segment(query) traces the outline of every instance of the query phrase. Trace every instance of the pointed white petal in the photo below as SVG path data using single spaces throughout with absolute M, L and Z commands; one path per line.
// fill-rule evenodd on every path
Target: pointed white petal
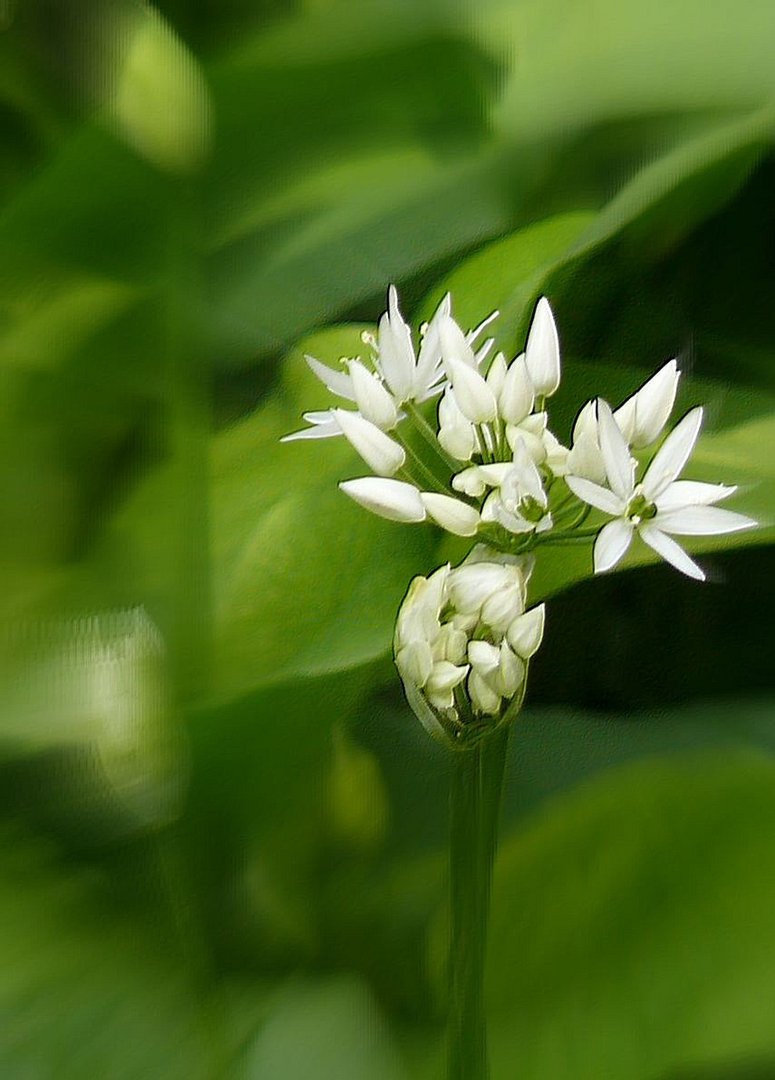
M 448 661 L 441 660 L 435 663 L 426 684 L 426 692 L 429 696 L 443 693 L 452 689 L 462 681 L 468 673 L 468 665 L 460 666 L 454 665 Z
M 431 648 L 427 641 L 419 640 L 414 640 L 402 647 L 396 654 L 396 663 L 403 678 L 421 688 L 425 685 L 433 668 L 433 660 Z
M 439 329 L 440 343 L 443 363 L 448 376 L 452 376 L 451 365 L 457 363 L 468 367 L 475 371 L 477 366 L 473 351 L 467 342 L 459 326 L 450 316 L 440 320 Z
M 696 407 L 688 412 L 667 437 L 650 464 L 643 478 L 642 487 L 647 498 L 653 501 L 672 483 L 682 470 L 692 452 L 700 431 L 703 415 L 703 407 Z
M 659 511 L 666 511 L 694 505 L 709 505 L 726 498 L 733 494 L 737 490 L 736 486 L 731 486 L 693 481 L 685 481 L 679 480 L 672 483 L 656 498 L 655 503 Z
M 424 400 L 433 386 L 443 377 L 440 329 L 443 320 L 450 317 L 450 295 L 446 294 L 422 334 L 414 381 L 415 398 L 419 401 Z
M 502 352 L 498 352 L 493 359 L 487 372 L 486 381 L 493 393 L 497 398 L 500 393 L 503 386 L 507 370 L 505 358 Z
M 714 506 L 706 505 L 686 507 L 658 513 L 649 524 L 667 533 L 689 536 L 694 535 L 718 535 L 730 533 L 754 527 L 757 523 L 744 515 Z
M 380 317 L 378 337 L 379 362 L 382 373 L 391 391 L 399 401 L 405 401 L 411 392 L 414 378 L 415 360 L 410 330 L 400 314 L 396 289 L 391 284 L 388 295 L 388 311 Z
M 528 371 L 524 353 L 513 360 L 506 373 L 498 399 L 500 414 L 507 423 L 516 425 L 521 423 L 530 413 L 533 407 L 535 398 L 534 389 Z
M 629 448 L 614 418 L 609 405 L 602 399 L 597 400 L 598 431 L 599 443 L 609 483 L 613 492 L 626 502 L 632 497 L 634 486 L 635 464 L 630 454 Z
M 445 530 L 459 536 L 468 537 L 473 536 L 476 532 L 481 519 L 477 510 L 469 505 L 453 497 L 438 493 L 421 492 L 421 498 L 430 517 Z
M 573 443 L 583 435 L 587 435 L 597 442 L 598 436 L 597 408 L 595 398 L 586 402 L 580 411 L 575 421 L 572 435 Z
M 623 514 L 627 504 L 608 489 L 581 477 L 568 475 L 565 480 L 569 488 L 578 498 L 592 506 L 606 513 L 616 516 Z
M 560 383 L 560 357 L 558 336 L 552 312 L 548 300 L 543 296 L 537 304 L 531 325 L 525 350 L 527 368 L 536 393 L 540 395 L 549 396 L 555 392 Z
M 332 410 L 303 413 L 303 418 L 309 422 L 312 426 L 284 436 L 280 440 L 280 442 L 288 442 L 309 439 L 316 439 L 338 437 L 342 434 L 341 429 L 336 421 Z
M 493 715 L 497 714 L 500 706 L 500 697 L 475 670 L 469 676 L 467 685 L 470 698 L 475 711 Z
M 388 520 L 406 523 L 415 523 L 425 521 L 426 511 L 418 489 L 412 485 L 399 480 L 376 477 L 363 477 L 339 483 L 339 488 L 347 495 L 366 509 Z
M 674 404 L 680 374 L 677 369 L 677 361 L 673 359 L 667 363 L 618 409 L 614 412 L 614 417 L 628 442 L 636 448 L 642 448 L 656 441 L 668 419 Z
M 403 466 L 406 455 L 402 447 L 372 423 L 354 412 L 336 409 L 334 415 L 346 438 L 374 472 L 382 476 L 391 476 Z
M 541 604 L 518 616 L 509 626 L 507 632 L 508 641 L 515 653 L 525 659 L 532 657 L 540 646 L 543 637 L 545 621 L 545 604 Z
M 483 496 L 485 489 L 485 482 L 484 478 L 480 473 L 478 466 L 472 466 L 453 476 L 451 482 L 453 489 L 470 496 L 477 498 Z
M 351 360 L 348 365 L 349 373 L 356 402 L 362 416 L 384 431 L 392 429 L 397 423 L 398 415 L 394 399 L 382 383 L 358 360 Z
M 524 681 L 526 673 L 526 669 L 524 661 L 512 651 L 507 642 L 503 641 L 500 648 L 499 664 L 493 680 L 495 688 L 503 697 L 508 699 L 514 696 Z
M 468 420 L 476 424 L 488 423 L 496 418 L 497 408 L 495 396 L 483 377 L 473 367 L 454 359 L 450 359 L 447 365 L 459 409 Z
M 566 465 L 567 473 L 589 480 L 597 484 L 604 484 L 606 479 L 606 471 L 597 438 L 585 432 L 576 438 L 571 449 L 568 453 Z
M 469 331 L 465 336 L 468 343 L 473 345 L 483 330 L 499 317 L 500 312 L 495 310 L 483 320 L 474 329 Z
M 468 643 L 468 660 L 474 670 L 484 677 L 491 674 L 497 669 L 500 659 L 500 651 L 497 646 L 482 640 L 473 640 Z
M 643 540 L 659 555 L 681 572 L 690 577 L 701 581 L 705 581 L 705 573 L 672 538 L 654 527 L 652 523 L 639 526 L 639 532 Z
M 338 396 L 350 401 L 354 401 L 355 397 L 349 374 L 344 371 L 338 371 L 330 368 L 310 355 L 305 355 L 305 360 L 312 371 L 321 382 L 332 392 Z
M 633 527 L 629 522 L 623 519 L 617 519 L 606 524 L 597 536 L 594 545 L 594 573 L 601 573 L 610 569 L 619 562 L 629 548 L 633 533 Z
M 547 500 L 540 474 L 536 465 L 529 453 L 523 438 L 519 438 L 516 443 L 513 458 L 513 469 L 503 480 L 504 489 L 511 477 L 515 477 L 518 490 L 518 497 L 530 496 L 546 507 Z

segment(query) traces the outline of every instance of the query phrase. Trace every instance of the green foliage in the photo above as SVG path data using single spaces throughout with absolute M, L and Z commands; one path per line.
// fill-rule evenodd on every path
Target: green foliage
M 361 352 L 392 280 L 414 325 L 450 290 L 459 320 L 471 327 L 498 307 L 498 346 L 520 350 L 536 298 L 549 295 L 562 333 L 564 381 L 552 407 L 560 436 L 568 438 L 577 406 L 595 392 L 617 404 L 674 354 L 684 372 L 677 413 L 704 402 L 707 416 L 691 476 L 741 485 L 730 505 L 761 520 L 760 529 L 688 544 L 711 570 L 712 585 L 676 582 L 635 544 L 620 574 L 592 582 L 590 546 L 545 552 L 533 579 L 535 596 L 552 596 L 545 648 L 531 667 L 531 692 L 511 749 L 494 904 L 489 992 L 495 1080 L 752 1076 L 772 1073 L 773 753 L 771 563 L 775 509 L 773 304 L 773 4 L 495 2 L 472 12 L 455 3 L 167 2 L 155 6 L 75 0 L 65 19 L 47 4 L 0 3 L 0 377 L 3 383 L 0 524 L 0 807 L 0 932 L 5 960 L 0 985 L 0 1073 L 11 1078 L 246 1076 L 250 1080 L 439 1076 L 447 765 L 405 708 L 389 656 L 394 614 L 410 579 L 461 551 L 429 526 L 399 527 L 367 515 L 335 487 L 364 470 L 345 442 L 279 444 L 330 397 L 302 360 L 306 352 L 330 364 Z M 99 769 L 100 741 L 70 707 L 35 712 L 16 663 L 18 630 L 140 605 L 166 642 L 159 676 L 171 691 L 164 732 L 165 812 L 140 828 L 128 822 Z M 111 728 L 130 800 L 144 792 L 141 756 Z

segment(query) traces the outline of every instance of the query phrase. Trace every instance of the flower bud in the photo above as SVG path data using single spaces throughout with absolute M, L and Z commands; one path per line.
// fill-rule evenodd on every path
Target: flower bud
M 495 395 L 483 377 L 472 367 L 457 361 L 450 361 L 447 366 L 458 406 L 465 417 L 474 424 L 491 423 L 497 417 L 497 405 Z
M 406 456 L 402 447 L 382 431 L 373 423 L 363 418 L 359 413 L 336 409 L 334 415 L 344 435 L 370 468 L 380 476 L 391 476 L 403 466 Z
M 525 352 L 526 366 L 536 394 L 546 397 L 551 395 L 557 390 L 560 380 L 560 357 L 558 336 L 551 308 L 546 298 L 542 297 L 537 304 L 528 336 Z
M 498 396 L 499 413 L 508 424 L 519 425 L 530 413 L 534 404 L 534 390 L 528 372 L 524 353 L 513 361 L 509 367 L 504 379 L 503 384 Z
M 372 373 L 358 360 L 350 360 L 349 365 L 349 373 L 356 402 L 361 415 L 383 431 L 388 431 L 395 427 L 398 419 L 398 414 L 395 402 L 392 396 L 376 376 Z
M 425 521 L 426 511 L 418 489 L 411 484 L 393 479 L 378 477 L 364 477 L 340 482 L 339 489 L 366 509 L 388 520 L 405 523 L 415 523 Z
M 510 624 L 507 631 L 507 640 L 516 654 L 524 659 L 528 659 L 533 656 L 539 647 L 543 638 L 545 619 L 545 604 L 541 604 L 514 619 Z
M 479 512 L 468 504 L 452 497 L 442 494 L 421 492 L 421 498 L 429 515 L 436 523 L 449 532 L 459 536 L 468 537 L 472 536 L 476 533 L 480 520 Z

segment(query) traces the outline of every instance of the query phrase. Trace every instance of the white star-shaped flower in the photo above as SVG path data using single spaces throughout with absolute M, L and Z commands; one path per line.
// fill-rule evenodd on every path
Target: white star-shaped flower
M 672 534 L 683 536 L 726 534 L 755 526 L 756 522 L 746 516 L 712 505 L 736 491 L 735 487 L 677 479 L 693 450 L 701 427 L 703 412 L 701 407 L 692 409 L 666 438 L 638 483 L 635 478 L 636 465 L 626 440 L 608 404 L 600 398 L 597 403 L 599 443 L 609 487 L 598 484 L 584 477 L 570 475 L 566 477 L 567 484 L 579 498 L 614 518 L 601 529 L 594 544 L 594 570 L 598 573 L 611 569 L 627 552 L 635 531 L 658 554 L 682 573 L 699 580 L 705 580 L 705 574 L 673 538 Z

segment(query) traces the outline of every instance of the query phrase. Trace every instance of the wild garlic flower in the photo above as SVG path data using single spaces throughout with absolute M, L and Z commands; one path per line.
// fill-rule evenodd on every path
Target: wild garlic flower
M 412 582 L 398 614 L 394 640 L 394 656 L 410 703 L 429 733 L 456 746 L 467 746 L 509 719 L 515 705 L 518 710 L 526 685 L 528 662 L 540 646 L 544 625 L 544 605 L 526 611 L 527 583 L 531 567 L 527 560 L 503 555 L 478 545 L 460 567 L 442 566 L 427 578 L 417 577 Z
M 528 607 L 527 589 L 532 560 L 550 545 L 592 541 L 595 573 L 609 570 L 623 558 L 635 534 L 682 573 L 701 580 L 706 576 L 672 536 L 714 535 L 754 527 L 752 519 L 714 505 L 737 490 L 733 487 L 678 479 L 699 435 L 703 410 L 693 408 L 666 437 L 663 433 L 674 407 L 680 376 L 675 358 L 666 363 L 614 411 L 602 398 L 589 400 L 579 411 L 567 448 L 550 429 L 549 400 L 561 384 L 560 343 L 548 299 L 538 300 L 523 351 L 510 360 L 479 335 L 494 315 L 466 334 L 452 317 L 450 297 L 445 296 L 429 323 L 420 329 L 418 354 L 392 286 L 376 336 L 363 335 L 372 352 L 371 360 L 349 359 L 338 372 L 308 356 L 309 367 L 334 394 L 356 406 L 304 414 L 312 427 L 285 438 L 304 439 L 343 434 L 373 473 L 340 482 L 342 492 L 373 514 L 404 524 L 432 523 L 451 534 L 472 540 L 472 550 L 458 567 L 445 566 L 413 581 L 399 613 L 394 639 L 395 658 L 411 706 L 428 730 L 458 747 L 468 745 L 516 715 L 525 692 L 528 661 L 541 643 L 545 607 Z M 633 454 L 656 448 L 644 470 Z M 587 523 L 593 510 L 608 516 L 609 521 Z M 428 414 L 431 400 L 437 399 L 435 425 Z
M 703 412 L 701 407 L 693 408 L 670 433 L 646 469 L 641 480 L 636 482 L 637 461 L 630 455 L 630 448 L 610 406 L 601 399 L 596 403 L 600 445 L 608 483 L 606 487 L 579 476 L 567 475 L 566 482 L 575 494 L 590 505 L 613 517 L 598 533 L 594 546 L 594 566 L 597 573 L 611 569 L 628 550 L 635 531 L 658 554 L 682 573 L 699 580 L 705 580 L 705 573 L 672 538 L 672 534 L 685 536 L 724 534 L 752 527 L 757 524 L 749 517 L 712 505 L 734 493 L 735 487 L 677 479 L 693 450 L 701 427 Z

